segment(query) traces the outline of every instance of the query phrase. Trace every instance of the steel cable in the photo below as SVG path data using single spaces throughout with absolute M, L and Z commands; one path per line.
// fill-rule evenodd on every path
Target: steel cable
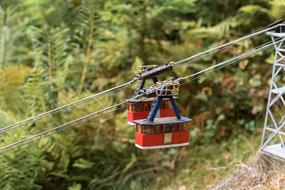
M 36 134 L 10 144 L 0 147 L 0 154 L 24 145 L 37 141 L 41 139 L 52 135 L 60 132 L 68 128 L 74 127 L 75 126 L 80 125 L 86 122 L 100 118 L 105 117 L 116 111 L 126 108 L 128 100 L 122 102 L 106 108 L 100 110 L 74 120 L 64 124 L 56 126 L 56 127 L 50 129 Z M 131 99 L 135 99 L 139 97 L 143 96 L 142 94 Z M 146 97 L 145 97 L 140 100 L 142 101 L 148 98 Z
M 28 137 L 23 139 L 7 145 L 0 148 L 0 153 L 3 153 L 16 148 L 32 142 L 37 141 L 41 139 L 52 135 L 56 133 L 58 133 L 64 130 L 65 129 L 76 126 L 95 119 L 100 117 L 100 118 L 107 114 L 113 113 L 113 112 L 117 111 L 117 109 L 113 110 L 113 109 L 118 107 L 126 103 L 128 101 L 125 101 L 120 103 L 98 111 L 92 113 L 74 120 L 55 127 L 39 133 Z
M 217 70 L 234 63 L 240 60 L 250 56 L 257 53 L 258 52 L 264 49 L 268 48 L 273 45 L 281 41 L 282 40 L 279 40 L 275 42 L 268 42 L 261 45 L 255 48 L 254 49 L 247 52 L 234 57 L 234 58 L 229 59 L 221 62 L 217 64 L 200 71 L 197 72 L 193 74 L 182 77 L 176 80 L 178 80 L 185 81 L 191 78 L 192 78 L 191 82 L 193 80 L 195 80 L 200 77 L 198 76 L 203 76 L 201 75 L 210 71 Z
M 223 50 L 224 49 L 229 46 L 236 44 L 241 41 L 255 36 L 259 35 L 268 31 L 274 29 L 279 26 L 284 26 L 285 24 L 279 24 L 263 29 L 262 29 L 259 31 L 249 34 L 237 39 L 221 45 L 207 50 L 194 55 L 184 59 L 177 61 L 173 63 L 174 67 L 182 64 L 189 63 L 190 63 L 199 59 L 211 53 L 212 53 Z
M 46 112 L 44 112 L 35 116 L 29 118 L 15 123 L 2 128 L 0 128 L 0 134 L 4 133 L 8 131 L 22 126 L 26 124 L 42 118 L 46 116 L 54 114 L 67 109 L 71 107 L 77 106 L 84 103 L 94 100 L 99 97 L 102 96 L 106 95 L 112 92 L 115 92 L 124 88 L 128 87 L 132 84 L 137 80 L 135 77 L 134 79 L 128 82 L 124 83 L 120 85 L 106 90 L 87 97 L 71 103 L 65 105 Z

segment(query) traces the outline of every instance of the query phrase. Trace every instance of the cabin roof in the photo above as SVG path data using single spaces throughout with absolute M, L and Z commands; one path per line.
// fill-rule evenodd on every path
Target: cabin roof
M 133 121 L 135 124 L 144 125 L 152 125 L 169 124 L 178 124 L 187 123 L 192 121 L 192 119 L 184 117 L 180 117 L 182 118 L 179 120 L 175 117 L 167 117 L 163 118 L 155 118 L 154 122 L 151 122 L 146 119 L 137 120 Z

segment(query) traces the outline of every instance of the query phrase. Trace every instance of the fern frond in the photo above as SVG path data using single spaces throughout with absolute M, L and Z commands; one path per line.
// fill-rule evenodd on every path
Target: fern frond
M 74 51 L 75 50 L 74 54 L 80 54 L 84 56 L 78 57 L 81 64 L 82 62 L 82 68 L 79 87 L 78 88 L 78 95 L 80 96 L 81 92 L 84 88 L 85 80 L 89 77 L 87 76 L 89 67 L 94 61 L 94 51 L 95 45 L 97 41 L 97 38 L 99 31 L 100 20 L 98 12 L 100 3 L 90 0 L 83 0 L 80 5 L 80 10 L 77 17 L 75 26 L 76 26 L 75 34 L 73 40 Z
M 38 69 L 36 70 L 35 70 L 27 77 L 25 85 L 23 87 L 24 97 L 23 95 L 23 100 L 22 100 L 25 104 L 26 113 L 26 117 L 32 116 L 38 114 L 36 113 L 42 112 L 47 110 L 45 105 L 44 94 L 44 90 L 43 86 L 44 84 L 40 74 L 44 73 Z
M 17 10 L 18 8 L 18 2 L 14 0 L 4 0 L 0 2 L 0 67 L 8 66 L 10 63 L 14 61 L 13 54 L 14 53 L 16 48 L 15 48 L 14 44 L 19 33 L 17 32 L 18 16 Z
M 96 2 L 91 0 L 83 0 L 80 5 L 80 10 L 78 14 L 75 26 L 76 26 L 76 31 L 75 39 L 79 46 L 80 45 L 84 47 L 82 48 L 88 48 L 88 47 L 92 48 L 97 32 L 98 29 L 97 26 L 100 22 L 99 16 L 97 12 L 98 8 L 99 8 Z
M 225 20 L 214 26 L 210 27 L 200 27 L 196 29 L 191 30 L 189 33 L 194 38 L 215 39 L 218 40 L 222 38 L 224 38 L 230 34 L 231 30 L 232 29 L 238 26 L 239 26 L 240 22 L 234 17 L 231 18 L 225 19 Z
M 58 102 L 58 98 L 59 90 L 63 90 L 66 75 L 65 77 L 62 73 L 68 73 L 68 64 L 71 63 L 67 60 L 69 49 L 68 50 L 69 39 L 67 34 L 68 30 L 65 28 L 52 28 L 48 30 L 45 30 L 34 27 L 29 28 L 29 34 L 31 39 L 33 43 L 33 49 L 34 53 L 31 54 L 34 58 L 36 64 L 34 65 L 42 71 L 41 80 L 44 81 L 42 88 L 46 90 L 45 98 L 48 109 L 51 109 L 57 106 Z M 61 87 L 61 89 L 58 88 Z

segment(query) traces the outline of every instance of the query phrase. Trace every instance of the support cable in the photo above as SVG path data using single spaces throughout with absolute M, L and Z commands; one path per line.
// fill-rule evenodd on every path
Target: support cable
M 44 112 L 35 116 L 29 118 L 15 123 L 2 128 L 0 128 L 0 134 L 4 133 L 8 131 L 22 126 L 26 124 L 42 118 L 46 116 L 54 114 L 67 109 L 71 107 L 77 106 L 95 99 L 101 96 L 107 95 L 108 94 L 112 92 L 115 92 L 124 88 L 128 87 L 132 84 L 138 79 L 136 78 L 134 78 L 134 79 L 128 82 L 124 83 L 120 85 L 106 90 L 87 97 L 71 103 L 65 105 L 46 112 Z
M 258 52 L 267 48 L 268 48 L 273 45 L 281 41 L 280 39 L 279 41 L 273 42 L 268 42 L 257 47 L 252 50 L 251 50 L 247 52 L 234 57 L 234 58 L 229 59 L 221 62 L 215 65 L 214 65 L 202 70 L 190 75 L 188 75 L 184 77 L 179 78 L 178 80 L 183 81 L 185 81 L 191 78 L 195 78 L 193 80 L 197 79 L 198 76 L 202 76 L 202 74 L 207 73 L 207 72 L 217 70 L 229 65 L 238 61 L 245 58 L 257 53 Z
M 0 148 L 0 153 L 3 153 L 16 148 L 20 146 L 34 142 L 46 137 L 50 136 L 56 133 L 58 133 L 64 130 L 65 129 L 70 128 L 75 126 L 80 125 L 86 122 L 90 121 L 94 119 L 100 118 L 107 114 L 114 113 L 112 112 L 117 111 L 117 109 L 113 110 L 113 109 L 118 107 L 122 105 L 127 103 L 127 101 L 125 101 L 120 103 L 109 107 L 92 113 L 74 120 L 55 127 L 39 133 L 28 137 L 23 139 L 7 145 Z
M 0 147 L 0 154 L 14 149 L 21 146 L 37 141 L 43 138 L 48 137 L 54 134 L 61 132 L 66 129 L 76 126 L 81 125 L 86 122 L 100 118 L 106 117 L 107 116 L 119 110 L 124 109 L 128 106 L 127 105 L 128 100 L 122 102 L 106 108 L 100 110 L 87 115 L 74 120 L 69 122 L 55 127 L 28 137 L 10 144 Z M 142 101 L 146 99 L 147 99 L 147 97 L 142 99 Z M 135 98 L 143 96 L 139 95 Z
M 237 39 L 221 45 L 207 50 L 194 55 L 189 57 L 173 63 L 174 67 L 182 64 L 189 63 L 190 63 L 198 59 L 200 59 L 201 56 L 209 54 L 214 52 L 219 51 L 229 46 L 236 44 L 241 41 L 259 35 L 268 31 L 274 29 L 279 26 L 284 26 L 285 24 L 279 24 L 263 29 L 262 29 L 259 31 L 249 34 Z

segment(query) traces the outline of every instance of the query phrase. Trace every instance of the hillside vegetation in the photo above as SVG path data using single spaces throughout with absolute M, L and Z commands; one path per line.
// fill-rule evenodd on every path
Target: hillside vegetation
M 255 31 L 285 17 L 285 0 L 135 0 L 0 0 L 0 127 L 2 127 L 102 91 L 132 79 L 142 65 L 159 65 L 187 57 Z M 273 59 L 272 48 L 218 71 L 209 73 L 182 86 L 178 101 L 178 105 L 183 115 L 194 119 L 190 134 L 192 141 L 189 147 L 147 151 L 137 150 L 134 146 L 134 128 L 127 126 L 126 109 L 119 109 L 110 114 L 74 127 L 63 132 L 0 155 L 0 189 L 9 190 L 41 190 L 126 189 L 155 189 L 170 188 L 203 189 L 223 178 L 232 171 L 231 167 L 237 163 L 243 163 L 256 152 L 258 146 Z M 136 85 L 113 93 L 82 105 L 57 113 L 0 135 L 0 145 L 3 146 L 117 103 L 133 96 Z M 188 75 L 271 40 L 265 34 L 255 38 L 247 40 L 190 64 L 183 65 L 176 70 L 161 76 L 161 79 Z M 217 171 L 209 174 L 209 167 Z M 209 178 L 213 179 L 208 185 Z

